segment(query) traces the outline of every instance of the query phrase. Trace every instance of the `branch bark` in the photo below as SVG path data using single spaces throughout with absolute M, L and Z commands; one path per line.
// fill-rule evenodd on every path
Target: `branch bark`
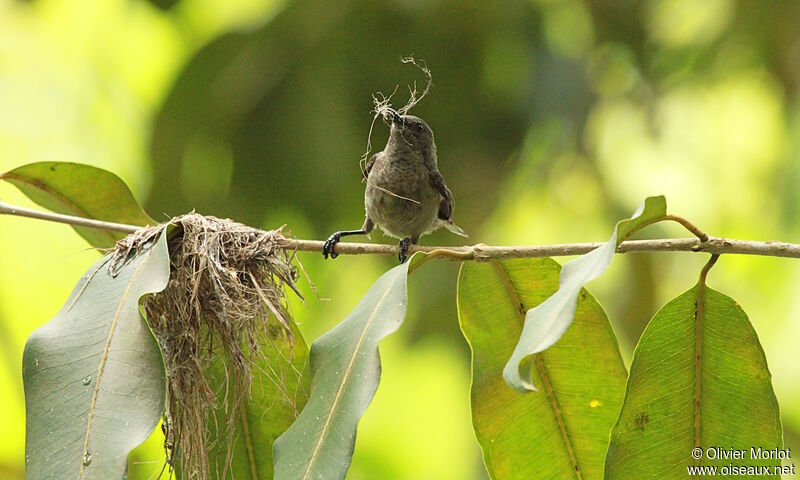
M 705 242 L 692 238 L 641 240 L 622 241 L 616 253 L 673 251 L 698 252 L 717 254 L 740 254 L 794 258 L 800 258 L 800 245 L 774 241 L 762 242 L 711 237 Z M 487 246 L 481 244 L 459 247 L 423 246 L 412 245 L 409 249 L 409 253 L 420 251 L 428 253 L 435 252 L 440 256 L 456 260 L 466 260 L 485 261 L 496 259 L 571 256 L 584 254 L 600 246 L 601 242 L 594 243 L 578 243 L 524 246 Z M 338 243 L 335 251 L 340 254 L 376 254 L 397 256 L 399 250 L 396 245 L 357 243 Z M 311 251 L 320 252 L 324 242 L 313 240 L 286 239 L 285 248 L 301 251 Z
M 44 220 L 72 225 L 125 233 L 133 233 L 141 228 L 136 226 L 102 221 L 80 217 L 60 214 L 35 210 L 14 206 L 0 201 L 0 214 L 4 214 Z
M 622 242 L 616 251 L 620 253 L 672 251 L 698 252 L 714 254 L 739 254 L 795 258 L 800 258 L 800 244 L 772 241 L 763 242 L 713 237 L 709 236 L 705 242 L 695 238 L 635 240 Z M 481 244 L 470 246 L 451 247 L 410 245 L 409 253 L 420 251 L 455 260 L 487 261 L 493 259 L 571 256 L 584 254 L 600 246 L 601 242 L 524 246 L 488 246 Z M 21 216 L 85 227 L 102 229 L 126 233 L 135 233 L 140 227 L 136 226 L 95 220 L 22 208 L 0 202 L 0 214 Z M 398 256 L 399 250 L 397 245 L 363 243 L 339 243 L 336 247 L 336 253 L 354 255 L 369 254 Z M 282 244 L 284 249 L 297 251 L 321 252 L 324 241 L 286 238 Z

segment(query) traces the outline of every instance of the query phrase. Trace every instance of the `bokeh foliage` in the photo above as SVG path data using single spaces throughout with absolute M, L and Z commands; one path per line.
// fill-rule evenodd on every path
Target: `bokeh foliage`
M 433 92 L 415 110 L 436 132 L 441 169 L 456 198 L 455 220 L 471 234 L 470 243 L 507 244 L 605 240 L 611 222 L 626 215 L 647 195 L 666 194 L 672 212 L 685 216 L 712 235 L 800 242 L 800 62 L 800 3 L 789 0 L 661 0 L 604 2 L 584 0 L 374 2 L 358 1 L 134 1 L 0 0 L 0 172 L 34 161 L 56 160 L 90 163 L 119 173 L 156 220 L 196 208 L 200 213 L 228 216 L 255 226 L 275 227 L 285 223 L 298 237 L 321 238 L 334 229 L 358 227 L 362 220 L 362 187 L 358 166 L 369 126 L 372 91 L 391 92 L 399 83 L 399 104 L 418 73 L 398 61 L 409 52 L 427 61 L 434 74 Z M 382 346 L 384 372 L 375 400 L 362 419 L 349 478 L 479 478 L 483 473 L 469 418 L 468 351 L 455 319 L 455 264 L 440 263 L 420 270 L 409 283 L 409 314 L 405 327 Z M 54 316 L 77 278 L 97 257 L 70 228 L 15 218 L 0 218 L 0 394 L 6 414 L 0 449 L 0 477 L 20 478 L 24 459 L 24 405 L 20 372 L 22 347 L 30 332 Z M 783 259 L 729 257 L 716 266 L 709 283 L 741 303 L 757 330 L 766 354 L 783 417 L 787 447 L 800 445 L 800 385 L 796 380 L 800 274 L 796 262 Z M 592 289 L 607 310 L 627 356 L 654 311 L 692 282 L 703 259 L 689 254 L 624 255 Z M 306 287 L 306 302 L 293 310 L 309 343 L 343 317 L 392 260 L 344 256 L 331 263 L 306 253 L 301 258 L 320 295 Z M 146 478 L 159 462 L 157 437 L 130 470 L 132 478 Z M 31 206 L 9 186 L 0 186 L 0 199 Z M 443 231 L 423 240 L 427 245 L 460 242 Z M 678 227 L 657 227 L 653 234 L 684 235 Z M 387 134 L 379 125 L 372 141 L 379 149 Z

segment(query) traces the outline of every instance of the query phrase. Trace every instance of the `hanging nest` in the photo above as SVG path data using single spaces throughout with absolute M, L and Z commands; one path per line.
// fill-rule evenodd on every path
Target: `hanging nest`
M 292 264 L 293 254 L 281 246 L 285 239 L 280 230 L 262 231 L 231 221 L 191 213 L 171 220 L 168 241 L 171 270 L 169 283 L 164 291 L 148 297 L 144 304 L 148 321 L 162 350 L 168 382 L 168 396 L 163 425 L 169 471 L 177 462 L 184 478 L 208 479 L 225 477 L 229 470 L 236 423 L 250 395 L 254 367 L 264 356 L 263 346 L 277 337 L 292 344 L 294 339 L 287 310 L 285 292 L 287 287 L 300 296 L 295 283 L 297 272 Z M 143 245 L 153 240 L 164 229 L 164 225 L 144 229 L 118 242 L 110 266 L 114 270 Z M 210 460 L 211 450 L 225 452 L 222 464 Z

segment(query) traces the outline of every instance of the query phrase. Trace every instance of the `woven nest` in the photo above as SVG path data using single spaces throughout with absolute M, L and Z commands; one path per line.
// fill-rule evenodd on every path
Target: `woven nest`
M 171 219 L 168 242 L 171 270 L 170 280 L 165 290 L 148 297 L 144 304 L 148 321 L 162 350 L 168 382 L 168 400 L 163 424 L 168 469 L 178 464 L 183 477 L 201 479 L 224 478 L 229 469 L 236 422 L 242 406 L 249 399 L 254 366 L 264 355 L 263 346 L 279 337 L 290 342 L 294 340 L 287 311 L 285 292 L 287 287 L 300 296 L 295 283 L 297 272 L 292 263 L 292 253 L 281 247 L 284 238 L 280 230 L 262 231 L 232 221 L 192 214 Z M 163 225 L 144 229 L 118 242 L 111 264 L 113 268 L 164 230 Z M 208 460 L 211 449 L 226 452 L 221 466 Z

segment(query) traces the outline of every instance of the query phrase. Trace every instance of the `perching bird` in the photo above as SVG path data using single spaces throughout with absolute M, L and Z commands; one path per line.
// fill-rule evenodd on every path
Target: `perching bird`
M 454 233 L 466 237 L 465 232 L 451 221 L 454 205 L 452 195 L 438 169 L 436 148 L 432 131 L 422 119 L 411 115 L 402 115 L 391 109 L 392 120 L 389 140 L 384 150 L 373 155 L 366 164 L 363 176 L 366 180 L 365 199 L 366 220 L 360 230 L 339 231 L 332 234 L 324 244 L 322 252 L 325 257 L 336 258 L 335 245 L 345 236 L 370 233 L 376 224 L 388 235 L 400 239 L 399 261 L 404 263 L 409 245 L 418 243 L 420 237 L 443 227 Z

